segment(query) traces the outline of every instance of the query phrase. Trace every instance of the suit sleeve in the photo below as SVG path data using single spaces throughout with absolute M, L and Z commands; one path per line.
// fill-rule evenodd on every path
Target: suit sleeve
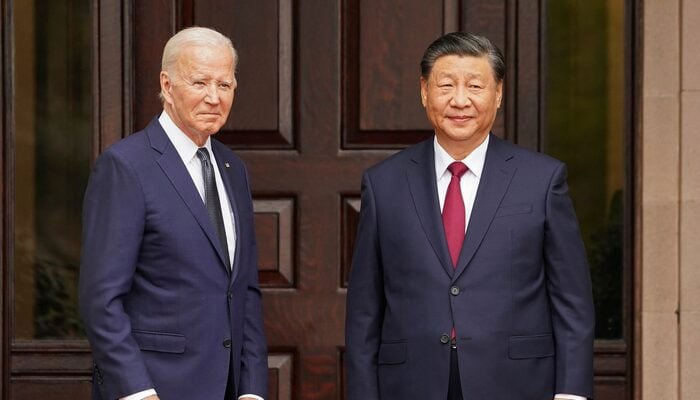
M 347 296 L 346 325 L 347 400 L 366 400 L 379 399 L 377 359 L 381 337 L 381 333 L 385 304 L 382 266 L 378 234 L 378 227 L 375 200 L 370 177 L 365 173 L 362 184 L 361 209 Z
M 130 290 L 138 258 L 145 222 L 145 204 L 142 189 L 133 167 L 116 152 L 107 150 L 98 160 L 89 181 L 83 205 L 83 222 L 82 249 L 79 283 L 79 305 L 87 336 L 90 342 L 95 366 L 95 378 L 105 399 L 114 399 L 154 387 L 135 341 L 131 335 L 131 321 L 124 308 L 123 298 Z
M 556 349 L 556 382 L 555 393 L 566 393 L 592 398 L 592 371 L 594 328 L 595 321 L 589 268 L 574 209 L 568 193 L 567 177 L 565 165 L 561 163 L 552 176 L 546 203 L 546 222 L 544 244 L 544 255 L 546 263 L 547 286 L 552 310 L 552 318 Z
M 267 399 L 267 380 L 268 372 L 266 340 L 264 330 L 261 293 L 258 281 L 258 261 L 257 246 L 255 242 L 254 227 L 250 227 L 249 232 L 253 233 L 252 238 L 254 245 L 251 250 L 250 264 L 242 267 L 251 269 L 245 274 L 249 277 L 246 294 L 245 313 L 245 324 L 243 330 L 243 341 L 240 386 L 237 393 L 246 394 L 254 394 Z M 246 184 L 251 204 L 250 191 L 247 172 L 245 172 Z

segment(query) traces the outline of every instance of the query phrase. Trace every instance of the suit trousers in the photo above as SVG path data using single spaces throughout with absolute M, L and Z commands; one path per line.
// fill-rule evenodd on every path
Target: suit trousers
M 230 381 L 230 379 L 227 383 L 226 391 L 224 400 L 236 400 L 234 394 L 233 396 L 234 390 L 232 389 L 232 385 Z
M 229 364 L 229 370 L 227 383 L 226 388 L 225 396 L 224 400 L 237 400 L 235 394 L 234 396 L 235 390 L 235 386 L 234 382 L 232 382 L 231 378 L 233 375 L 233 370 L 232 372 L 233 364 L 233 360 L 231 360 Z
M 460 378 L 458 362 L 457 348 L 453 347 L 451 350 L 450 359 L 450 364 L 449 379 L 447 400 L 463 400 Z

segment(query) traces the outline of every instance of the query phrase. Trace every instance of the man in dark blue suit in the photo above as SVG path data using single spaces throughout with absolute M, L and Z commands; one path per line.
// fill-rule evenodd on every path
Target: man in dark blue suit
M 83 216 L 83 248 L 79 287 L 80 307 L 94 359 L 93 398 L 105 400 L 126 399 L 204 400 L 227 399 L 264 399 L 267 389 L 267 352 L 263 328 L 252 205 L 247 172 L 241 160 L 224 145 L 210 138 L 226 123 L 234 97 L 237 56 L 230 40 L 216 31 L 203 28 L 188 28 L 173 36 L 165 46 L 160 81 L 164 111 L 145 128 L 110 147 L 97 160 L 86 191 Z
M 589 272 L 574 210 L 569 197 L 564 164 L 547 156 L 523 149 L 489 134 L 502 101 L 505 66 L 502 53 L 485 38 L 465 33 L 450 33 L 433 42 L 422 57 L 420 82 L 422 103 L 436 136 L 405 150 L 369 169 L 363 176 L 361 213 L 348 292 L 346 331 L 348 400 L 395 399 L 539 400 L 555 399 L 583 399 L 592 397 L 592 354 L 594 318 Z

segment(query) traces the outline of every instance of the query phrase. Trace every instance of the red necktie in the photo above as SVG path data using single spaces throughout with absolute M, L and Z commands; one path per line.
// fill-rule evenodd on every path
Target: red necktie
M 465 210 L 464 203 L 460 186 L 460 179 L 469 168 L 461 162 L 456 161 L 449 165 L 448 169 L 452 175 L 447 191 L 443 208 L 442 217 L 443 223 L 449 251 L 453 264 L 453 268 L 456 268 L 457 261 L 460 253 L 465 235 Z

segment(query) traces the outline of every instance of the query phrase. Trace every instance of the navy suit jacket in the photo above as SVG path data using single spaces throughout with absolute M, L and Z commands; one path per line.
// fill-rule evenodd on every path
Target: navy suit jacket
M 449 336 L 453 326 L 456 330 L 460 378 L 464 399 L 515 400 L 551 400 L 556 392 L 592 397 L 592 348 L 594 333 L 594 314 L 589 272 L 576 218 L 568 193 L 565 165 L 549 157 L 517 147 L 492 135 L 461 254 L 455 270 L 450 258 L 442 224 L 436 184 L 433 139 L 415 145 L 370 168 L 363 176 L 361 212 L 348 292 L 346 326 L 348 400 L 387 399 L 445 399 L 447 395 L 450 351 Z
M 155 118 L 146 128 L 116 143 L 99 157 L 90 178 L 85 197 L 83 215 L 83 245 L 79 289 L 79 304 L 95 362 L 93 398 L 111 400 L 154 387 L 162 399 L 223 399 L 228 379 L 236 384 L 234 398 L 241 394 L 256 394 L 265 397 L 267 390 L 267 353 L 263 328 L 252 205 L 246 169 L 240 159 L 224 145 L 212 139 L 212 147 L 235 217 L 236 243 L 234 264 L 231 271 L 226 265 L 216 231 L 202 200 L 181 158 Z

